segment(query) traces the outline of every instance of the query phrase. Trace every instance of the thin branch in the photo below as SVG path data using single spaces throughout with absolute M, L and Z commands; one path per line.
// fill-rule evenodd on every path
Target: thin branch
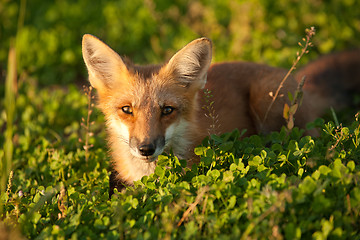
M 285 76 L 282 80 L 274 95 L 272 96 L 272 100 L 265 114 L 264 118 L 262 122 L 262 126 L 266 122 L 268 115 L 273 105 L 279 94 L 279 93 L 285 82 L 290 75 L 292 71 L 296 69 L 296 66 L 301 58 L 303 57 L 303 55 L 308 53 L 308 52 L 307 48 L 312 46 L 311 38 L 315 35 L 315 28 L 313 27 L 309 28 L 311 29 L 306 29 L 306 39 L 303 39 L 304 42 L 305 40 L 305 46 L 303 46 L 299 41 L 299 44 L 302 48 L 301 53 L 297 52 L 297 57 L 292 66 Z
M 188 216 L 195 208 L 201 201 L 201 198 L 202 200 L 204 194 L 209 190 L 209 187 L 207 185 L 199 190 L 199 194 L 197 196 L 195 200 L 184 213 L 180 221 L 178 222 L 177 227 L 180 227 L 181 225 L 185 220 Z

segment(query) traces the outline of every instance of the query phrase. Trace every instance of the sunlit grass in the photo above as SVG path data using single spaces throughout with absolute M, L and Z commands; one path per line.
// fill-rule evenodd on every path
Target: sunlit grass
M 13 124 L 15 112 L 15 98 L 17 90 L 16 55 L 16 49 L 12 46 L 9 51 L 8 63 L 7 74 L 5 85 L 5 97 L 4 104 L 5 102 L 6 120 L 5 140 L 4 147 L 4 157 L 3 155 L 1 170 L 2 170 L 1 179 L 1 191 L 4 191 L 6 188 L 8 177 L 11 170 L 12 163 L 13 147 Z

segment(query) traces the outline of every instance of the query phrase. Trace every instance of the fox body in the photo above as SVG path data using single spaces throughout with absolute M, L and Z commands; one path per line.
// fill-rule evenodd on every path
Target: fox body
M 123 60 L 119 55 L 103 42 L 91 35 L 84 35 L 82 45 L 83 57 L 89 73 L 89 80 L 92 86 L 97 89 L 98 94 L 99 106 L 105 116 L 109 143 L 112 157 L 112 171 L 110 182 L 110 193 L 114 188 L 121 189 L 124 185 L 131 185 L 134 181 L 154 172 L 158 155 L 171 149 L 178 158 L 189 159 L 189 164 L 197 160 L 193 155 L 193 150 L 208 133 L 212 120 L 206 116 L 207 112 L 202 107 L 206 105 L 203 87 L 211 91 L 214 110 L 217 116 L 216 133 L 223 133 L 236 129 L 247 129 L 246 135 L 277 130 L 286 122 L 282 118 L 284 105 L 287 101 L 287 97 L 280 97 L 275 101 L 265 121 L 264 116 L 272 99 L 268 93 L 275 92 L 286 73 L 285 70 L 255 63 L 237 62 L 219 63 L 211 65 L 212 49 L 212 42 L 206 38 L 196 39 L 177 52 L 167 63 L 160 65 L 139 66 Z M 318 93 L 314 90 L 316 82 L 312 81 L 309 85 L 312 94 L 304 92 L 303 102 L 296 114 L 296 125 L 300 127 L 320 116 L 329 105 L 329 99 Z M 297 87 L 297 81 L 290 76 L 280 92 L 286 96 L 288 92 L 294 92 Z M 306 69 L 303 72 L 311 73 L 317 71 Z M 302 75 L 297 75 L 298 80 Z

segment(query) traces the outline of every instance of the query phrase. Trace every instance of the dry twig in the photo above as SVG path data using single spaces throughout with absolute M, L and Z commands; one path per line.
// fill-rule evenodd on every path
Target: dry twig
M 285 82 L 290 75 L 292 71 L 296 69 L 296 66 L 301 58 L 303 57 L 303 55 L 309 53 L 308 48 L 313 46 L 311 39 L 315 34 L 315 29 L 316 28 L 312 27 L 310 29 L 306 29 L 306 37 L 302 39 L 305 44 L 304 46 L 301 42 L 298 43 L 300 47 L 302 47 L 301 53 L 297 52 L 297 57 L 292 66 L 280 83 L 280 84 L 275 93 L 270 92 L 269 95 L 272 99 L 272 100 L 268 107 L 263 120 L 262 121 L 262 126 L 263 126 L 267 119 L 269 113 L 273 105 L 279 94 L 279 93 Z
M 180 221 L 178 222 L 177 227 L 180 227 L 181 225 L 185 220 L 188 216 L 201 201 L 201 198 L 202 200 L 204 194 L 210 189 L 208 188 L 210 187 L 206 186 L 200 189 L 198 194 L 195 200 L 184 213 Z

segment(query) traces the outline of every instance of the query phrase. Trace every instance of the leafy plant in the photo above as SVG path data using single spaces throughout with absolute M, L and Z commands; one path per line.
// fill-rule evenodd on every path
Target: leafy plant
M 242 138 L 243 132 L 235 131 L 218 136 L 215 131 L 194 150 L 201 162 L 190 169 L 186 167 L 186 161 L 169 154 L 160 156 L 154 175 L 147 176 L 122 192 L 116 192 L 109 200 L 109 163 L 103 127 L 104 117 L 94 108 L 90 92 L 86 97 L 76 86 L 67 83 L 77 83 L 85 78 L 85 69 L 81 59 L 80 40 L 83 33 L 93 33 L 107 42 L 122 54 L 128 56 L 138 63 L 162 62 L 190 40 L 205 35 L 212 39 L 216 48 L 214 54 L 215 61 L 242 59 L 286 67 L 305 26 L 314 26 L 318 29 L 313 54 L 305 58 L 304 62 L 318 54 L 359 45 L 358 9 L 355 1 L 335 1 L 319 3 L 315 1 L 274 1 L 260 0 L 239 2 L 227 0 L 217 1 L 198 0 L 189 2 L 151 1 L 87 1 L 15 1 L 1 0 L 0 5 L 0 34 L 2 41 L 0 48 L 0 68 L 8 78 L 0 87 L 0 92 L 7 97 L 0 99 L 0 128 L 5 134 L 0 135 L 1 182 L 0 203 L 0 234 L 16 240 L 22 237 L 33 239 L 160 239 L 180 238 L 185 239 L 204 238 L 243 239 L 356 239 L 360 237 L 358 225 L 360 209 L 359 166 L 360 123 L 357 114 L 353 123 L 348 124 L 319 119 L 308 125 L 319 129 L 319 138 L 303 136 L 304 130 L 289 127 L 265 136 L 259 135 Z M 16 36 L 17 65 L 8 55 L 11 41 Z M 208 112 L 215 127 L 217 115 L 211 107 L 211 93 L 207 93 L 209 105 Z M 15 69 L 18 74 L 16 95 L 14 89 Z M 10 156 L 11 164 L 3 163 Z
M 294 239 L 355 238 L 360 236 L 357 226 L 360 211 L 359 166 L 359 146 L 358 142 L 360 125 L 357 116 L 353 124 L 339 129 L 331 122 L 317 123 L 322 134 L 318 139 L 302 135 L 302 131 L 295 127 L 290 131 L 284 127 L 280 132 L 274 132 L 266 136 L 253 136 L 239 140 L 242 133 L 236 131 L 219 136 L 213 135 L 194 151 L 200 157 L 200 164 L 188 169 L 184 161 L 170 154 L 159 157 L 159 163 L 153 175 L 147 176 L 122 193 L 115 193 L 110 200 L 108 194 L 109 180 L 107 150 L 103 147 L 102 136 L 94 133 L 94 142 L 86 162 L 86 152 L 77 140 L 84 133 L 76 116 L 70 117 L 78 112 L 87 115 L 88 98 L 75 89 L 55 90 L 51 95 L 25 84 L 20 86 L 16 115 L 24 123 L 15 127 L 14 134 L 18 140 L 14 143 L 13 174 L 7 193 L 1 192 L 1 203 L 3 207 L 2 220 L 8 226 L 18 227 L 26 238 L 205 238 L 279 238 Z M 103 121 L 94 111 L 93 131 L 96 133 Z M 32 95 L 41 96 L 34 104 L 28 99 Z M 55 95 L 62 105 L 50 104 Z M 50 116 L 55 113 L 61 121 L 54 121 Z M 65 129 L 65 135 L 61 134 L 60 129 Z

